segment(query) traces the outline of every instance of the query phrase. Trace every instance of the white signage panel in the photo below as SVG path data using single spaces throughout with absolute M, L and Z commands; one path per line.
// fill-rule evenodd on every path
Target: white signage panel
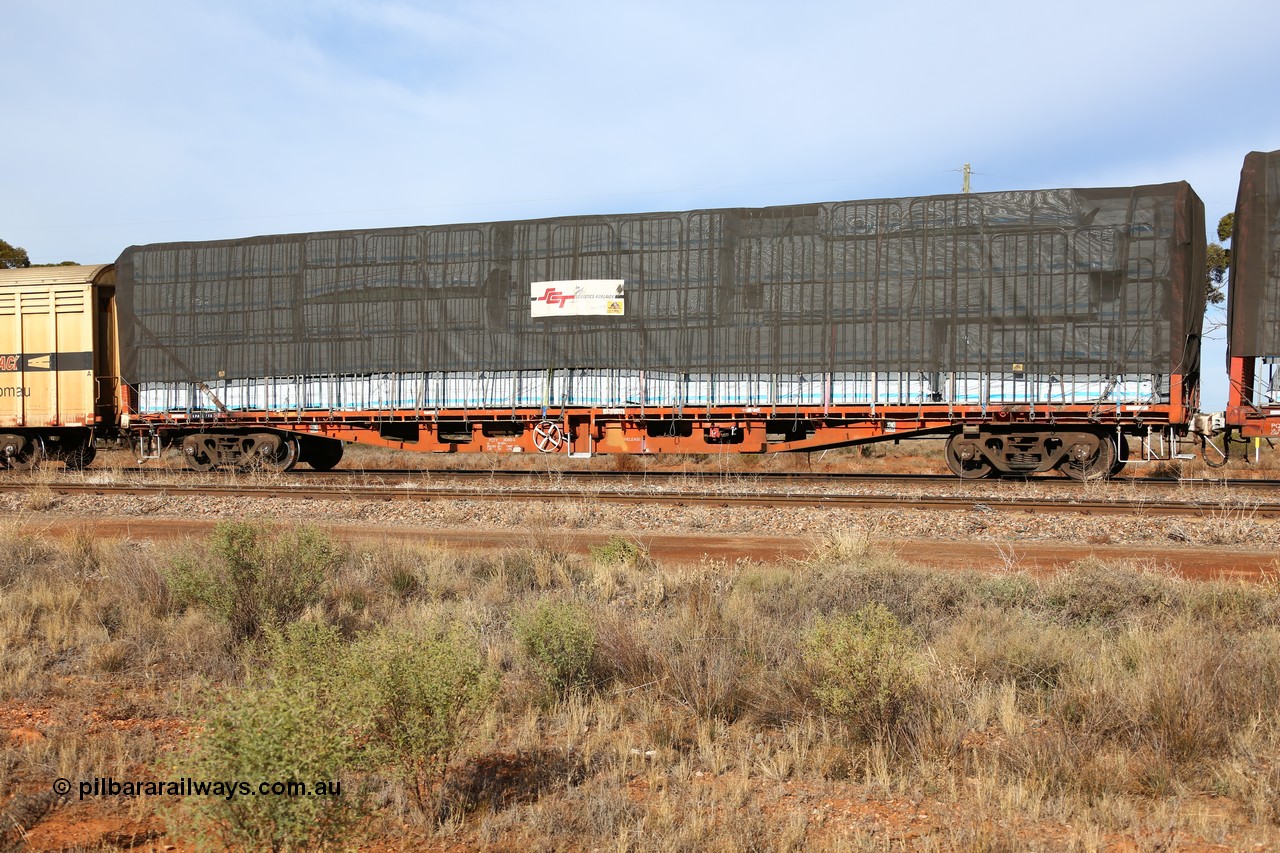
M 625 305 L 623 292 L 624 280 L 573 280 L 535 282 L 531 284 L 531 317 L 608 316 L 625 316 Z

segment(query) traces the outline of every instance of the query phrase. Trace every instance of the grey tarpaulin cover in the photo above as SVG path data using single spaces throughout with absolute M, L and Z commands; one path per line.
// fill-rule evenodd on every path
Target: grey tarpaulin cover
M 1091 375 L 1197 373 L 1204 286 L 1204 206 L 1186 183 L 1131 188 L 1022 191 L 796 205 L 317 233 L 130 247 L 117 262 L 124 380 L 137 384 L 247 378 L 577 368 L 767 375 L 857 371 L 981 372 Z M 530 317 L 531 282 L 621 280 L 626 312 L 617 316 Z
M 1254 152 L 1247 154 L 1242 169 L 1232 237 L 1232 258 L 1228 302 L 1229 324 L 1228 357 L 1245 357 L 1280 356 L 1280 150 L 1268 153 Z

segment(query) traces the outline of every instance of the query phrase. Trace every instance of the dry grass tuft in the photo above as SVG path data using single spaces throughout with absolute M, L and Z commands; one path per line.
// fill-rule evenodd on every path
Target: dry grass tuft
M 24 503 L 25 509 L 32 512 L 43 512 L 55 507 L 60 499 L 50 486 L 44 483 L 37 483 L 27 490 Z

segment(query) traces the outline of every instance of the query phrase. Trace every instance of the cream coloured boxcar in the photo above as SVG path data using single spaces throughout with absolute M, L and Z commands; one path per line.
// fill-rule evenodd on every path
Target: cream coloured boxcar
M 71 467 L 83 467 L 93 459 L 95 432 L 115 427 L 119 391 L 114 310 L 114 266 L 65 266 L 0 270 L 0 463 L 10 468 L 31 468 L 43 458 L 59 459 Z

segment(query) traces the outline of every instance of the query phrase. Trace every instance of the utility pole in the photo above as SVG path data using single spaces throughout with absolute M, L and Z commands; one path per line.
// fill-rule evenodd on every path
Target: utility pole
M 963 167 L 963 178 L 962 193 L 970 193 L 971 189 L 970 185 L 971 167 L 971 163 L 965 163 Z

